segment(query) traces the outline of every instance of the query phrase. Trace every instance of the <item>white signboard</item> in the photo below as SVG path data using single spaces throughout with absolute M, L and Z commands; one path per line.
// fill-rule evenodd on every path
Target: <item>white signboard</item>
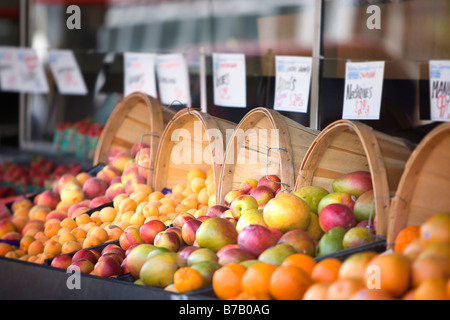
M 124 55 L 124 94 L 126 96 L 134 92 L 141 92 L 146 94 L 155 98 L 157 97 L 157 93 L 155 75 L 155 61 L 156 55 L 147 53 L 134 53 L 126 52 Z
M 182 54 L 165 54 L 156 56 L 156 62 L 157 78 L 161 102 L 166 105 L 177 104 L 184 104 L 190 107 L 191 101 L 189 83 L 189 75 L 186 60 Z
M 60 94 L 75 95 L 86 95 L 88 91 L 80 69 L 73 53 L 71 50 L 49 50 L 49 60 L 50 68 L 55 79 L 58 90 Z
M 213 70 L 214 102 L 215 105 L 226 107 L 231 107 L 246 108 L 246 73 L 245 54 L 225 54 L 213 53 Z
M 281 56 L 275 56 L 276 67 L 275 90 L 274 105 L 274 109 L 280 111 L 284 111 L 306 113 L 308 105 L 311 80 L 312 57 Z
M 17 68 L 16 57 L 15 52 L 13 48 L 1 47 L 0 50 L 0 90 L 5 91 L 19 92 L 21 88 L 20 87 L 18 72 Z
M 23 48 L 14 50 L 14 54 L 16 55 L 16 59 L 18 75 L 18 80 L 21 88 L 21 92 L 38 94 L 39 93 L 47 93 L 49 89 L 46 77 L 43 66 L 40 62 L 36 52 L 34 49 L 21 49 Z
M 343 119 L 355 119 L 378 120 L 380 116 L 381 101 L 384 71 L 384 61 L 377 62 L 365 62 L 359 63 L 347 62 L 346 67 L 346 74 L 344 94 Z
M 430 112 L 431 120 L 436 121 L 450 121 L 450 109 L 449 111 L 450 103 L 450 60 L 433 60 L 429 62 L 430 103 Z

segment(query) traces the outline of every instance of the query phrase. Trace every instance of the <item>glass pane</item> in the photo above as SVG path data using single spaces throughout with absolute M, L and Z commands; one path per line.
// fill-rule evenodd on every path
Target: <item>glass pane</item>
M 450 2 L 443 0 L 366 1 L 358 0 L 326 0 L 324 8 L 323 33 L 323 55 L 319 121 L 322 128 L 332 121 L 341 118 L 344 88 L 345 68 L 346 61 L 369 61 L 382 60 L 386 61 L 380 121 L 368 121 L 368 124 L 377 129 L 397 135 L 402 135 L 415 141 L 421 139 L 411 129 L 418 126 L 427 125 L 429 117 L 428 63 L 429 59 L 450 59 L 450 36 L 448 32 L 450 25 L 448 19 L 450 12 Z M 380 29 L 371 29 L 373 11 L 367 12 L 369 5 L 378 6 L 380 14 Z

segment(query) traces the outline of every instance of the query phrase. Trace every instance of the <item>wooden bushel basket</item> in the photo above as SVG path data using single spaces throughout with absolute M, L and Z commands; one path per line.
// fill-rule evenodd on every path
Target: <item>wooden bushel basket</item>
M 305 127 L 273 110 L 259 107 L 248 112 L 241 120 L 236 128 L 232 138 L 228 142 L 220 182 L 218 198 L 219 204 L 223 204 L 224 198 L 229 191 L 239 189 L 240 184 L 246 179 L 253 179 L 257 180 L 267 174 L 280 176 L 281 182 L 280 188 L 293 191 L 296 174 L 301 162 L 309 147 L 316 137 L 319 131 Z
M 397 235 L 403 228 L 413 225 L 420 225 L 431 216 L 438 213 L 446 212 L 450 212 L 450 123 L 443 123 L 436 127 L 425 136 L 411 155 L 407 163 L 391 205 L 389 219 L 389 224 L 387 241 L 388 247 L 392 248 Z
M 175 112 L 167 108 L 162 108 L 158 100 L 139 92 L 135 92 L 125 97 L 115 108 L 111 114 L 103 130 L 97 146 L 93 162 L 94 166 L 100 163 L 106 164 L 108 160 L 108 154 L 111 149 L 115 147 L 123 147 L 130 150 L 133 145 L 141 141 L 150 145 L 152 150 L 157 150 L 160 137 L 166 125 Z M 151 151 L 151 163 L 147 180 L 151 186 L 153 171 L 156 152 Z
M 390 136 L 374 130 L 369 126 L 357 121 L 339 120 L 332 123 L 322 130 L 310 147 L 300 167 L 295 189 L 311 185 L 320 186 L 332 193 L 332 181 L 347 173 L 355 171 L 367 171 L 371 173 L 374 192 L 374 200 L 377 218 L 376 223 L 376 234 L 386 238 L 390 203 L 390 199 L 394 195 L 411 151 L 404 140 Z
M 227 136 L 230 136 L 234 129 L 236 124 L 190 108 L 185 108 L 176 113 L 166 127 L 162 134 L 156 157 L 154 181 L 155 190 L 161 191 L 165 188 L 171 189 L 174 185 L 186 183 L 186 178 L 189 171 L 194 168 L 199 169 L 206 173 L 211 169 L 213 169 L 215 189 L 215 195 L 217 200 L 217 191 Z

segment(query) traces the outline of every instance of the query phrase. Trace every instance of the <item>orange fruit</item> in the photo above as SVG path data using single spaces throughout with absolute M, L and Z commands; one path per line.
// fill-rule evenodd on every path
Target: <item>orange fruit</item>
M 448 259 L 435 257 L 431 256 L 426 256 L 428 257 L 421 258 L 414 261 L 412 265 L 412 276 L 413 286 L 416 287 L 420 285 L 424 281 L 431 278 L 442 277 L 448 277 L 450 274 L 450 260 Z
M 420 239 L 415 239 L 417 240 L 414 240 L 404 249 L 402 254 L 407 257 L 412 261 L 413 261 L 417 258 L 424 248 L 424 245 Z
M 392 300 L 396 299 L 392 296 L 392 294 L 384 290 L 378 289 L 368 289 L 366 288 L 359 291 L 349 299 L 352 300 Z
M 327 296 L 328 300 L 348 300 L 360 290 L 364 288 L 364 282 L 358 280 L 352 279 L 339 279 L 332 283 L 328 289 Z
M 426 245 L 417 257 L 417 259 L 420 259 L 426 257 L 433 257 L 445 259 L 450 260 L 450 243 L 440 242 L 435 242 L 427 245 Z
M 437 242 L 450 242 L 450 213 L 438 213 L 429 218 L 421 225 L 420 230 L 420 237 L 422 241 L 426 244 Z
M 300 268 L 307 272 L 311 277 L 312 273 L 312 272 L 317 263 L 316 262 L 311 256 L 301 253 L 296 253 L 289 256 L 284 260 L 283 261 L 281 265 L 284 266 L 288 265 L 292 265 Z
M 250 294 L 263 293 L 269 293 L 269 289 L 270 281 L 271 276 L 277 267 L 271 264 L 263 262 L 260 262 L 248 267 L 242 278 L 241 283 L 242 290 Z
M 450 297 L 450 276 L 447 282 L 447 296 Z
M 413 225 L 405 228 L 401 230 L 398 234 L 395 239 L 394 246 L 394 251 L 399 253 L 403 253 L 404 250 L 412 241 L 420 238 L 420 226 Z
M 342 262 L 335 258 L 325 258 L 317 263 L 312 272 L 311 277 L 314 282 L 322 282 L 331 283 L 335 281 L 339 278 L 339 272 Z
M 343 261 L 341 266 L 339 270 L 339 279 L 354 279 L 358 280 L 363 281 L 365 277 L 366 268 L 371 259 L 378 255 L 374 252 L 366 251 L 368 252 L 361 252 L 355 253 L 348 257 Z
M 450 300 L 450 296 L 447 295 L 447 278 L 431 278 L 424 281 L 416 288 L 414 295 L 414 300 Z
M 213 291 L 218 298 L 224 300 L 233 297 L 237 296 L 242 290 L 241 285 L 241 281 L 244 274 L 247 269 L 246 267 L 238 263 L 230 263 L 220 268 L 214 272 L 212 280 Z
M 274 299 L 279 300 L 301 300 L 307 290 L 313 282 L 311 278 L 304 270 L 294 266 L 289 265 L 287 266 L 279 266 L 272 274 L 270 281 L 270 286 L 269 290 L 270 294 Z
M 303 297 L 303 300 L 327 300 L 328 290 L 331 284 L 323 282 L 319 282 L 317 283 L 313 283 L 308 289 L 305 293 Z
M 173 279 L 175 287 L 179 293 L 183 293 L 202 288 L 203 286 L 203 277 L 199 271 L 191 267 L 182 267 L 174 272 Z
M 231 300 L 272 300 L 270 295 L 267 293 L 263 293 L 261 292 L 257 293 L 253 293 L 253 294 L 243 291 L 235 297 L 230 299 Z
M 411 268 L 411 263 L 409 259 L 403 255 L 398 253 L 386 253 L 388 254 L 379 255 L 371 260 L 366 269 L 365 283 L 369 289 L 380 289 L 389 293 L 395 297 L 400 297 L 410 288 Z
M 416 289 L 412 289 L 410 290 L 403 296 L 401 300 L 414 300 L 415 290 Z

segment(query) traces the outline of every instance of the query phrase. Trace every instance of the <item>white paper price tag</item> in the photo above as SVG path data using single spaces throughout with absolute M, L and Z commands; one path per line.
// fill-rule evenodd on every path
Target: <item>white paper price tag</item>
M 0 50 L 0 89 L 3 91 L 19 92 L 21 88 L 20 87 L 19 79 L 16 60 L 16 56 L 13 48 L 1 47 Z
M 13 51 L 16 56 L 16 61 L 17 65 L 18 77 L 19 84 L 21 88 L 21 92 L 38 94 L 39 93 L 47 93 L 49 89 L 46 77 L 43 66 L 40 62 L 36 52 L 34 49 L 30 49 L 18 49 Z
M 55 79 L 58 90 L 60 94 L 75 95 L 86 95 L 88 92 L 85 82 L 78 64 L 72 51 L 70 50 L 49 50 L 49 60 L 50 68 Z
M 365 62 L 357 63 L 347 62 L 346 67 L 346 73 L 344 93 L 343 119 L 355 119 L 378 120 L 380 116 L 381 101 L 384 72 L 384 61 L 379 61 L 375 62 Z
M 276 67 L 275 90 L 274 105 L 274 109 L 280 111 L 284 111 L 306 113 L 308 105 L 311 80 L 312 57 L 281 56 L 275 56 Z
M 146 94 L 155 98 L 157 97 L 157 93 L 155 75 L 155 61 L 156 55 L 147 53 L 134 53 L 126 52 L 124 55 L 124 94 L 126 96 L 134 92 L 141 92 Z
M 213 53 L 213 75 L 214 97 L 214 104 L 219 106 L 245 108 L 246 106 L 246 73 L 245 54 L 225 54 Z
M 165 54 L 156 56 L 156 66 L 158 83 L 161 102 L 164 104 L 169 105 L 173 103 L 178 104 L 177 102 L 184 104 L 190 107 L 191 102 L 188 70 L 186 60 L 182 54 Z
M 450 61 L 446 60 L 432 60 L 429 62 L 430 104 L 430 114 L 431 120 L 436 121 L 450 121 Z

